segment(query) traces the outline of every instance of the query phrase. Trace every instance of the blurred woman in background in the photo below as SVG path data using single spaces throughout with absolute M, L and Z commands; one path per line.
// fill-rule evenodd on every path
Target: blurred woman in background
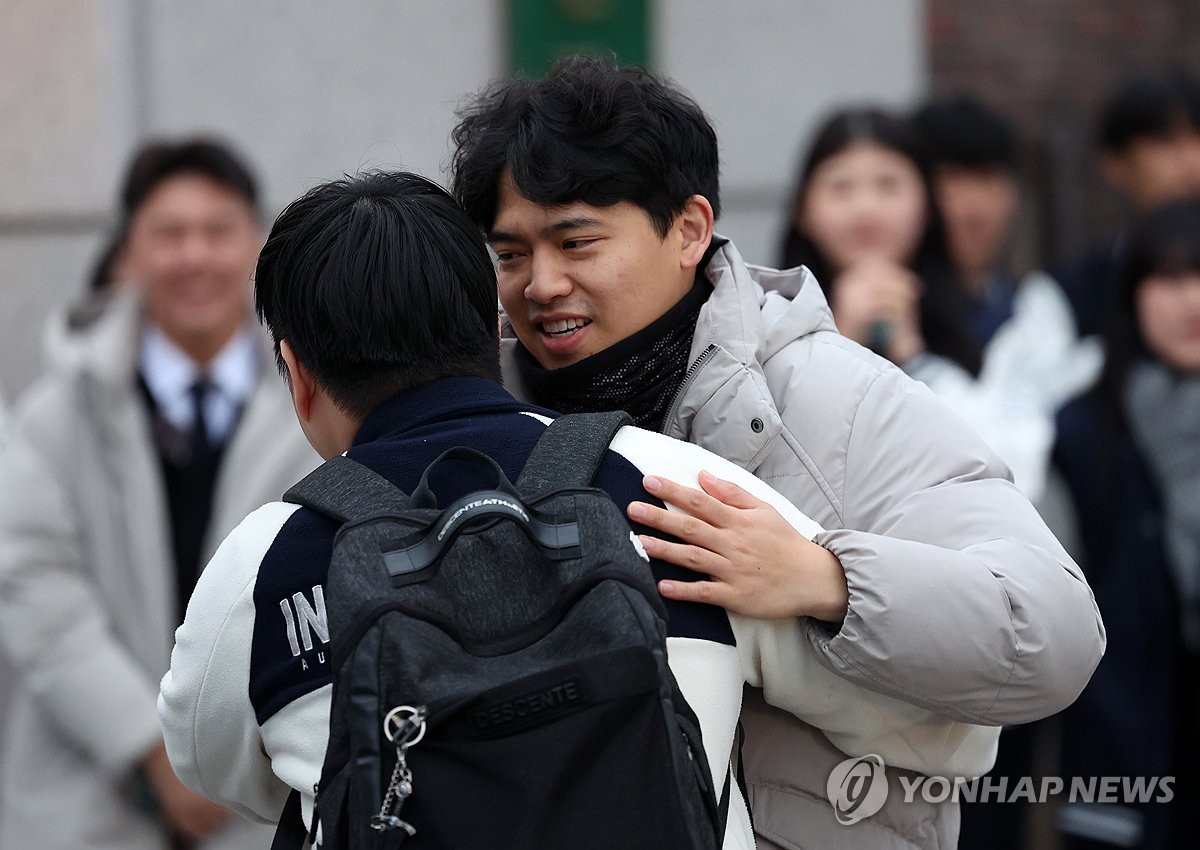
M 1048 458 L 1053 439 L 1053 411 L 1092 380 L 1099 368 L 1099 349 L 1077 345 L 1069 308 L 1051 280 L 1042 276 L 1023 282 L 1014 302 L 1013 317 L 982 340 L 968 327 L 968 297 L 949 260 L 924 152 L 916 128 L 907 120 L 875 107 L 837 111 L 819 128 L 802 162 L 781 247 L 781 267 L 807 265 L 822 284 L 840 331 L 885 357 L 928 385 L 981 434 L 1013 470 L 1016 482 L 1035 503 L 1043 496 Z
M 1063 714 L 1063 776 L 1175 777 L 1173 801 L 1111 804 L 1067 803 L 1058 819 L 1070 847 L 1122 847 L 1155 848 L 1190 846 L 1196 833 L 1197 726 L 1200 710 L 1196 692 L 1200 654 L 1200 199 L 1165 205 L 1137 224 L 1129 235 L 1106 339 L 1106 363 L 1097 386 L 1062 410 L 1054 457 L 1077 506 L 1084 567 L 1102 612 L 1109 637 L 1108 651 L 1079 700 Z
M 939 215 L 932 202 L 929 177 L 915 129 L 906 121 L 874 107 L 837 112 L 819 128 L 803 162 L 783 240 L 781 267 L 806 265 L 821 283 L 842 332 L 902 366 L 927 351 L 946 356 L 974 374 L 979 370 L 979 351 L 939 313 L 948 300 L 935 294 L 952 285 Z M 925 289 L 935 290 L 934 297 L 921 299 Z

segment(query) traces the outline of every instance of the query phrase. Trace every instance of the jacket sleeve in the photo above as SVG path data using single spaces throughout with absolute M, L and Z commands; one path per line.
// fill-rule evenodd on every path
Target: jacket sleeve
M 21 681 L 66 738 L 114 776 L 126 771 L 158 742 L 160 734 L 154 710 L 155 682 L 115 638 L 100 594 L 87 573 L 75 505 L 67 486 L 37 441 L 36 419 L 21 421 L 0 459 L 0 646 Z
M 846 572 L 850 595 L 848 615 L 834 635 L 822 624 L 810 623 L 807 634 L 826 664 L 841 675 L 892 696 L 968 723 L 998 724 L 1032 721 L 1070 705 L 1085 686 L 1105 649 L 1105 633 L 1094 598 L 1080 570 L 1011 481 L 1001 461 L 925 387 L 888 368 L 879 374 L 857 408 L 848 444 L 842 501 L 845 528 L 827 530 L 813 538 L 838 556 Z
M 191 789 L 254 820 L 277 822 L 289 789 L 275 774 L 249 694 L 252 641 L 254 626 L 254 588 L 259 566 L 282 524 L 297 506 L 273 502 L 251 514 L 225 539 L 202 574 L 192 595 L 185 620 L 177 631 L 170 668 L 161 683 L 158 710 L 169 760 L 181 781 Z
M 977 776 L 987 771 L 994 761 L 997 730 L 950 720 L 941 714 L 879 692 L 879 688 L 831 672 L 803 636 L 806 618 L 762 619 L 728 613 L 744 682 L 762 689 L 765 701 L 820 729 L 843 752 L 856 755 L 878 754 L 890 765 L 936 775 Z M 644 473 L 659 475 L 691 487 L 698 487 L 697 475 L 703 469 L 734 483 L 773 506 L 798 532 L 811 539 L 820 534 L 821 527 L 770 486 L 742 468 L 695 445 L 632 428 L 624 428 L 611 445 Z

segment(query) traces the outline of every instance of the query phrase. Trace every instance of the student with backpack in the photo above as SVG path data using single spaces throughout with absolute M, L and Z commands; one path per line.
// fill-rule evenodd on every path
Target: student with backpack
M 171 762 L 190 788 L 258 820 L 290 822 L 298 809 L 321 847 L 751 848 L 755 840 L 733 768 L 743 684 L 760 686 L 770 703 L 821 729 L 841 751 L 940 776 L 977 775 L 991 763 L 996 730 L 955 721 L 851 683 L 820 664 L 796 617 L 750 619 L 711 605 L 659 598 L 656 580 L 692 581 L 697 575 L 647 556 L 638 532 L 622 518 L 629 506 L 664 507 L 642 487 L 645 475 L 696 485 L 701 469 L 716 475 L 705 483 L 736 503 L 752 494 L 770 504 L 807 538 L 819 529 L 766 484 L 701 448 L 629 426 L 621 415 L 568 417 L 548 428 L 554 413 L 513 399 L 500 385 L 495 274 L 480 231 L 443 190 L 411 173 L 372 173 L 317 186 L 279 215 L 255 272 L 257 309 L 271 333 L 304 433 L 328 463 L 278 501 L 255 511 L 226 539 L 200 578 L 162 685 L 159 709 Z M 719 526 L 723 511 L 704 519 Z

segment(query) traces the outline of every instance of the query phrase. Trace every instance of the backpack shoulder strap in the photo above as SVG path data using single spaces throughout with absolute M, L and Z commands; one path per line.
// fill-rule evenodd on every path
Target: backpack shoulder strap
M 517 488 L 525 497 L 532 497 L 558 489 L 589 486 L 610 444 L 619 429 L 633 420 L 623 411 L 564 415 L 552 421 L 531 452 L 516 483 Z
M 346 456 L 339 456 L 328 460 L 287 491 L 284 501 L 304 506 L 330 517 L 343 524 L 380 514 L 406 510 L 409 506 L 409 496 L 382 476 L 358 462 Z
M 301 798 L 298 791 L 292 790 L 289 795 L 282 811 L 270 850 L 305 850 L 309 847 L 308 840 L 308 832 L 302 820 Z

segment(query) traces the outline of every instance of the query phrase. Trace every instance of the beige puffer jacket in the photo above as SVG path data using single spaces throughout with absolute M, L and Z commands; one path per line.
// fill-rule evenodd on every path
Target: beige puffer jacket
M 168 665 L 177 619 L 167 503 L 149 418 L 136 383 L 140 305 L 134 292 L 113 301 L 90 327 L 56 337 L 51 370 L 31 387 L 14 410 L 8 444 L 0 455 L 0 650 L 10 663 L 14 681 L 0 682 L 10 701 L 0 752 L 0 848 L 55 850 L 166 850 L 172 844 L 154 817 L 143 812 L 134 789 L 133 765 L 161 736 L 156 711 L 158 684 Z M 258 384 L 231 439 L 217 482 L 204 559 L 246 514 L 273 499 L 320 462 L 297 425 L 287 388 L 275 374 L 269 346 L 264 339 Z M 236 818 L 203 846 L 204 850 L 257 847 L 269 845 L 271 831 Z
M 705 271 L 715 290 L 700 315 L 692 346 L 692 366 L 665 422 L 664 433 L 699 444 L 755 473 L 827 530 L 814 538 L 840 558 L 850 589 L 849 613 L 839 628 L 811 621 L 805 633 L 824 665 L 851 682 L 958 721 L 992 726 L 1031 721 L 1057 712 L 1077 698 L 1103 653 L 1106 640 L 1099 612 L 1083 575 L 1012 482 L 1008 471 L 994 453 L 927 389 L 887 362 L 838 334 L 819 286 L 806 269 L 778 271 L 746 265 L 730 242 L 718 247 Z M 746 732 L 743 759 L 759 848 L 954 848 L 958 839 L 957 804 L 903 803 L 899 777 L 909 769 L 928 770 L 927 761 L 888 765 L 890 796 L 880 812 L 848 828 L 837 823 L 825 788 L 830 772 L 846 755 L 837 735 L 825 733 L 765 704 L 762 695 L 748 692 L 742 716 Z M 509 368 L 505 383 L 520 391 L 514 368 Z

